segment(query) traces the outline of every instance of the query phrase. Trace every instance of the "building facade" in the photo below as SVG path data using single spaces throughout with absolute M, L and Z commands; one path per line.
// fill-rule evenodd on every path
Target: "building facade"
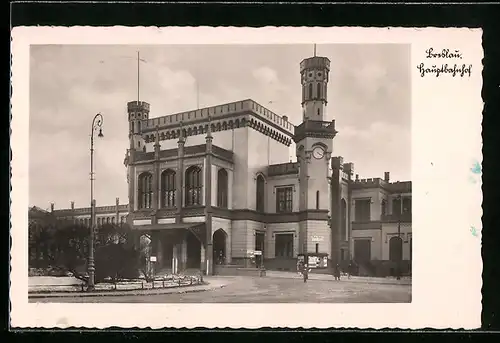
M 411 182 L 391 183 L 387 172 L 384 179 L 359 180 L 354 174 L 354 164 L 344 162 L 342 157 L 333 157 L 333 141 L 337 133 L 334 120 L 327 119 L 327 87 L 330 69 L 329 58 L 314 56 L 300 62 L 303 117 L 298 126 L 250 99 L 166 116 L 150 118 L 150 104 L 141 100 L 127 103 L 129 126 L 129 144 L 124 162 L 127 169 L 128 205 L 120 205 L 118 199 L 114 206 L 97 207 L 96 224 L 126 222 L 140 235 L 150 237 L 158 268 L 176 271 L 193 268 L 211 274 L 217 264 L 251 265 L 255 261 L 272 269 L 294 269 L 299 255 L 323 256 L 328 268 L 333 263 L 344 263 L 354 258 L 366 266 L 366 273 L 391 267 L 386 261 L 411 257 L 411 220 Z M 76 220 L 90 221 L 90 208 L 75 209 L 73 203 L 70 209 L 53 211 L 62 215 L 70 211 Z M 296 146 L 296 163 L 290 160 L 288 151 L 293 141 Z

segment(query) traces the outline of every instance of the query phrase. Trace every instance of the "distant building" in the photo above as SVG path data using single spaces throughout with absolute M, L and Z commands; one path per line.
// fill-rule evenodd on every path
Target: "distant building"
M 262 253 L 266 269 L 294 269 L 299 254 L 322 256 L 325 261 L 344 264 L 354 258 L 362 267 L 362 272 L 369 274 L 389 273 L 395 261 L 404 260 L 408 270 L 411 257 L 411 182 L 390 182 L 388 173 L 381 179 L 358 180 L 352 163 L 344 163 L 342 157 L 332 157 L 333 140 L 337 133 L 334 120 L 326 121 L 327 96 L 330 62 L 328 58 L 316 56 L 303 60 L 300 65 L 302 92 L 303 121 L 297 126 L 252 100 L 247 100 L 154 118 L 150 118 L 150 105 L 142 101 L 128 102 L 129 144 L 124 163 L 127 168 L 129 205 L 120 205 L 118 199 L 114 206 L 97 207 L 97 224 L 127 222 L 138 232 L 150 236 L 159 268 L 174 269 L 200 268 L 210 274 L 218 263 L 248 265 Z M 73 208 L 67 210 L 52 210 L 58 216 L 74 215 L 75 220 L 90 223 L 90 208 Z M 297 162 L 290 162 L 288 150 L 293 140 L 296 145 Z

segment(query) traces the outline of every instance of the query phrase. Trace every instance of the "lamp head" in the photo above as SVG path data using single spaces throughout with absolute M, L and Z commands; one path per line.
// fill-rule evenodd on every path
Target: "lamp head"
M 102 130 L 100 127 L 98 137 L 102 138 L 103 136 Z

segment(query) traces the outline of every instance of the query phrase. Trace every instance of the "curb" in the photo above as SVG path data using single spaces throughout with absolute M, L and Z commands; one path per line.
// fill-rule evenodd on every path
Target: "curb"
M 339 282 L 360 283 L 376 284 L 385 285 L 392 285 L 407 286 L 411 286 L 412 284 L 411 282 L 409 283 L 383 282 L 378 281 L 361 281 L 363 280 L 356 281 L 349 279 L 340 280 L 328 279 L 308 278 L 307 282 L 308 281 L 320 281 L 335 282 Z M 283 279 L 296 279 L 300 280 L 304 279 L 302 277 L 298 278 L 289 276 L 267 276 L 268 278 Z
M 78 298 L 87 297 L 126 296 L 138 296 L 161 295 L 175 294 L 194 293 L 199 292 L 210 291 L 223 288 L 227 286 L 227 284 L 221 284 L 221 285 L 198 289 L 189 289 L 179 290 L 168 292 L 162 292 L 158 290 L 149 292 L 148 290 L 139 293 L 132 291 L 123 292 L 112 294 L 107 292 L 97 293 L 63 293 L 58 295 L 54 295 L 54 293 L 40 294 L 28 294 L 28 299 L 53 298 L 69 298 L 80 297 Z

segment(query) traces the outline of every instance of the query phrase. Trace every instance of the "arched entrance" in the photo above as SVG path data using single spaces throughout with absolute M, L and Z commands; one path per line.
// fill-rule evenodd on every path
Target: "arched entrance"
M 187 250 L 186 269 L 199 269 L 201 262 L 201 243 L 197 237 L 190 231 L 188 231 L 186 239 Z
M 223 229 L 219 229 L 214 232 L 213 237 L 213 258 L 214 264 L 225 264 L 225 263 L 227 256 L 226 245 L 227 235 L 226 233 Z

